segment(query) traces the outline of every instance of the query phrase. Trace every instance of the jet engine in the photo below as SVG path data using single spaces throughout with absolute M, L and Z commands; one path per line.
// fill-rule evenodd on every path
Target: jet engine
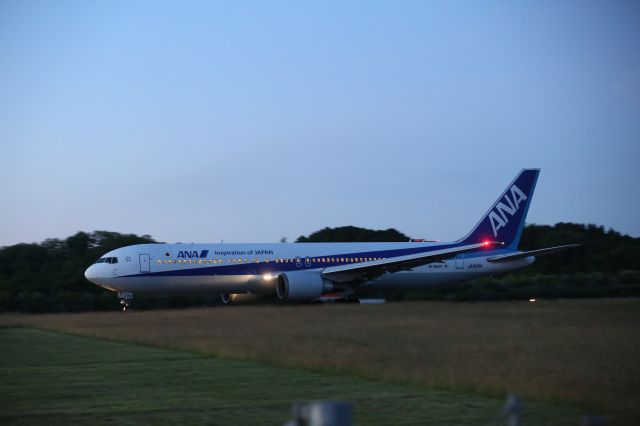
M 334 286 L 332 282 L 323 278 L 320 273 L 314 272 L 298 271 L 300 272 L 290 272 L 282 273 L 277 277 L 276 290 L 278 298 L 282 301 L 310 301 L 319 298 L 322 294 L 334 291 Z

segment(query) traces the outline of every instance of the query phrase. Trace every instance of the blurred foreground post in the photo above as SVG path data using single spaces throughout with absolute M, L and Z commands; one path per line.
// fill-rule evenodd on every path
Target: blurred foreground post
M 509 394 L 506 402 L 500 413 L 498 414 L 497 418 L 507 417 L 507 426 L 521 426 L 522 409 L 522 405 L 520 399 L 517 395 Z
M 284 425 L 286 426 L 352 426 L 352 403 L 347 401 L 315 401 L 307 403 L 297 403 L 293 405 L 292 413 L 293 418 Z
M 605 422 L 603 418 L 598 416 L 587 414 L 583 416 L 581 426 L 604 426 Z

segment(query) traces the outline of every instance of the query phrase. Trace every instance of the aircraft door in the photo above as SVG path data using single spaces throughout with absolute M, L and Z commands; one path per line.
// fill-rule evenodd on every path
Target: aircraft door
M 149 273 L 150 271 L 150 256 L 147 254 L 141 254 L 139 255 L 140 267 L 140 272 L 143 273 Z
M 296 267 L 300 268 L 302 265 L 302 261 L 301 257 L 297 256 L 299 257 L 296 257 Z
M 455 265 L 456 269 L 464 269 L 464 254 L 458 254 L 455 259 Z

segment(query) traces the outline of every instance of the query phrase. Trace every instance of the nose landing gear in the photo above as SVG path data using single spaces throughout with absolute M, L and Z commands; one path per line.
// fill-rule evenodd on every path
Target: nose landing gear
M 118 292 L 118 296 L 121 300 L 120 299 L 120 303 L 122 307 L 122 311 L 125 312 L 131 310 L 132 303 L 133 297 L 133 293 L 129 292 Z

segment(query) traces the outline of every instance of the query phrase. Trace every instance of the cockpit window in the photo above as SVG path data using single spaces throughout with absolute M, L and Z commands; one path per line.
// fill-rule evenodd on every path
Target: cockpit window
M 104 257 L 106 258 L 101 258 L 96 261 L 95 263 L 105 263 L 114 264 L 118 263 L 118 258 L 116 257 Z

